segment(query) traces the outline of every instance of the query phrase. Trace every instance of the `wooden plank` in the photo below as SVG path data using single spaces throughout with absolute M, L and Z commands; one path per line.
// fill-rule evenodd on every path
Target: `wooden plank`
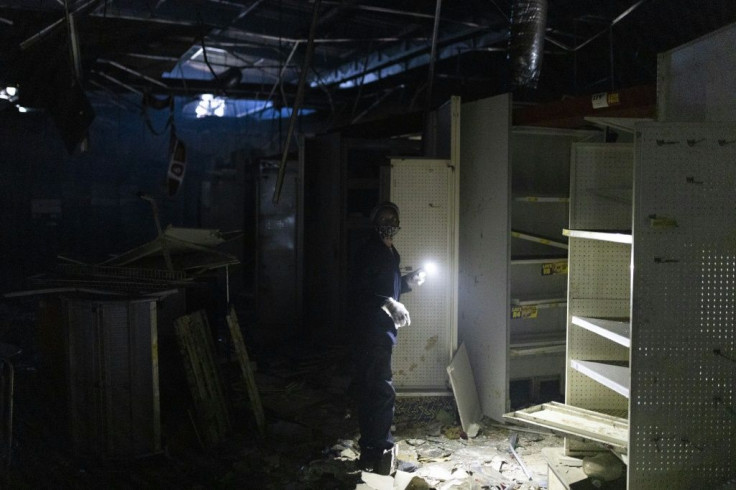
M 230 429 L 230 422 L 228 412 L 223 393 L 219 372 L 215 363 L 214 350 L 214 343 L 209 328 L 207 318 L 203 311 L 199 311 L 179 318 L 175 322 L 175 329 L 198 419 L 200 426 L 198 432 L 201 436 L 204 444 L 210 446 L 219 443 Z
M 261 435 L 265 435 L 265 419 L 259 391 L 257 387 L 247 351 L 240 328 L 235 309 L 231 307 L 230 313 L 227 317 L 227 321 L 232 338 L 235 350 L 245 382 L 252 410 L 255 417 L 258 429 Z

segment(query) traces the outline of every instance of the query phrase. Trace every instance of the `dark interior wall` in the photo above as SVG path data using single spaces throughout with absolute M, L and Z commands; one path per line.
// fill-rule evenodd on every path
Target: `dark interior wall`
M 166 195 L 166 176 L 169 160 L 170 128 L 167 123 L 170 117 L 170 109 L 142 111 L 138 96 L 112 98 L 92 96 L 91 101 L 97 115 L 89 129 L 89 150 L 69 155 L 61 138 L 59 129 L 45 112 L 17 113 L 14 109 L 0 112 L 0 251 L 3 258 L 0 291 L 4 292 L 25 289 L 27 276 L 47 271 L 56 263 L 58 255 L 86 262 L 95 263 L 153 239 L 157 235 L 151 205 L 136 196 L 139 191 L 156 197 L 162 226 L 199 227 L 219 228 L 225 231 L 247 228 L 251 213 L 246 211 L 249 191 L 242 173 L 251 154 L 267 150 L 270 141 L 262 135 L 269 130 L 239 119 L 187 118 L 181 115 L 182 101 L 177 101 L 173 119 L 178 137 L 187 145 L 187 167 L 183 183 L 175 197 Z M 237 166 L 241 171 L 238 189 L 229 188 L 226 197 L 216 195 L 214 210 L 211 184 L 207 195 L 207 182 L 215 181 L 217 190 Z M 241 212 L 238 219 L 246 222 L 233 223 L 233 202 L 236 198 Z M 203 194 L 210 208 L 202 207 Z M 240 253 L 248 254 L 240 243 Z M 229 206 L 222 206 L 223 199 L 227 199 Z

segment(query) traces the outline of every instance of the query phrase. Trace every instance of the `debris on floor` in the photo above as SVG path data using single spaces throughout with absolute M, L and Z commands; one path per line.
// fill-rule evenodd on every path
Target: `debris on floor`
M 223 395 L 228 404 L 232 425 L 219 442 L 204 448 L 193 429 L 193 412 L 186 383 L 172 387 L 169 379 L 162 379 L 162 409 L 161 414 L 162 452 L 129 460 L 81 459 L 68 451 L 68 437 L 62 429 L 66 424 L 66 408 L 50 405 L 44 397 L 50 382 L 37 367 L 39 359 L 30 337 L 5 335 L 25 348 L 16 360 L 16 390 L 12 460 L 0 482 L 1 488 L 47 488 L 135 490 L 143 488 L 297 490 L 385 489 L 428 490 L 534 490 L 546 488 L 546 462 L 541 453 L 542 448 L 562 445 L 562 439 L 556 435 L 514 428 L 483 418 L 471 434 L 463 430 L 453 396 L 397 397 L 393 432 L 398 448 L 396 470 L 390 477 L 364 472 L 359 469 L 358 422 L 348 391 L 349 380 L 345 349 L 341 346 L 297 345 L 280 352 L 254 352 L 253 375 L 262 403 L 266 429 L 260 431 L 237 358 L 217 360 L 225 381 Z M 33 329 L 7 330 L 11 323 L 24 326 L 20 312 L 8 311 L 0 331 L 28 332 Z M 510 434 L 516 434 L 515 450 L 532 476 L 531 481 L 509 449 Z

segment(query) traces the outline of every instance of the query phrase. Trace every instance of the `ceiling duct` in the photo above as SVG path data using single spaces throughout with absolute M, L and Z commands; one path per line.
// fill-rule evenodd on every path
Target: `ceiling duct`
M 509 54 L 511 58 L 512 70 L 512 82 L 514 86 L 521 87 L 536 88 L 540 76 L 547 19 L 547 0 L 514 0 L 512 7 L 512 14 L 510 44 Z

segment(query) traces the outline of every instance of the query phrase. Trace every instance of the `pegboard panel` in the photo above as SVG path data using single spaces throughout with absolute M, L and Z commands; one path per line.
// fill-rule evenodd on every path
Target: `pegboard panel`
M 571 162 L 570 216 L 569 225 L 573 229 L 604 230 L 630 230 L 631 224 L 633 146 L 629 144 L 595 143 L 577 143 L 572 145 Z
M 448 389 L 446 367 L 450 363 L 455 335 L 456 323 L 454 316 L 454 277 L 456 277 L 454 240 L 456 217 L 456 211 L 454 203 L 455 175 L 448 160 L 392 160 L 390 198 L 400 207 L 401 230 L 394 240 L 395 245 L 401 256 L 403 271 L 417 269 L 429 260 L 437 264 L 437 271 L 419 288 L 402 296 L 401 300 L 410 312 L 411 325 L 400 330 L 393 357 L 394 382 L 398 390 L 411 390 L 444 391 Z
M 736 267 L 736 216 L 733 197 L 736 186 L 736 125 L 658 123 L 637 126 L 634 223 L 634 263 L 632 316 L 630 442 L 629 489 L 718 488 L 736 475 Z
M 569 243 L 569 263 L 568 267 L 569 285 L 569 294 L 571 299 L 620 299 L 628 301 L 630 297 L 631 281 L 631 245 L 590 239 L 572 237 Z M 573 310 L 572 314 L 580 314 Z

